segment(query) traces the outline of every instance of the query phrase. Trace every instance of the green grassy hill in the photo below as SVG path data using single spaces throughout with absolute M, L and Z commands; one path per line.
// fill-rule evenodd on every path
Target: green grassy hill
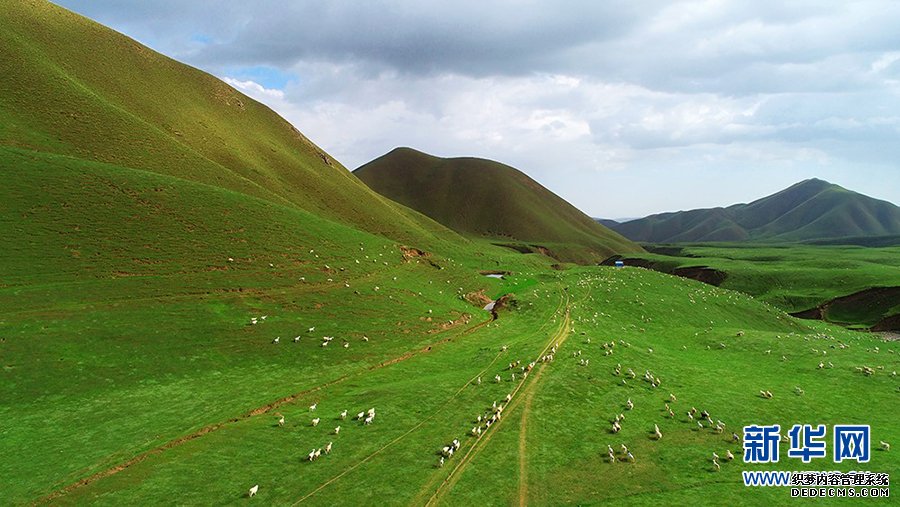
M 571 205 L 516 169 L 494 161 L 475 158 L 439 158 L 408 148 L 398 148 L 356 169 L 353 173 L 380 194 L 416 210 L 465 235 L 491 238 L 500 242 L 521 242 L 546 248 L 554 256 L 562 260 L 595 262 L 615 253 L 640 251 L 639 247 L 595 222 Z
M 696 278 L 704 271 L 714 271 L 719 275 L 706 280 L 716 285 L 746 293 L 788 312 L 862 328 L 897 329 L 897 318 L 900 314 L 900 271 L 896 268 L 900 260 L 900 246 L 868 247 L 852 245 L 758 245 L 746 242 L 665 246 L 647 246 L 648 252 L 625 260 L 626 264 L 640 265 L 664 272 Z
M 214 77 L 155 52 L 125 36 L 43 0 L 1 0 L 0 11 L 0 146 L 50 153 L 164 175 L 217 187 L 293 208 L 406 242 L 420 243 L 449 235 L 451 241 L 461 240 L 445 228 L 376 194 L 269 108 L 250 99 Z
M 738 204 L 725 208 L 702 209 L 654 215 L 623 223 L 606 223 L 610 228 L 635 241 L 658 243 L 691 242 L 728 242 L 750 240 L 770 242 L 791 242 L 817 240 L 831 240 L 837 238 L 890 236 L 900 234 L 900 208 L 891 203 L 874 199 L 821 180 L 811 179 L 796 184 L 780 192 L 747 204 Z
M 493 322 L 444 290 L 443 272 L 392 258 L 389 265 L 369 274 L 347 275 L 353 288 L 365 287 L 361 295 L 322 280 L 302 285 L 290 284 L 301 268 L 275 282 L 238 293 L 196 291 L 197 278 L 173 278 L 171 294 L 155 294 L 136 279 L 129 297 L 110 298 L 109 285 L 76 292 L 62 286 L 53 298 L 22 298 L 16 316 L 4 315 L 1 452 L 17 459 L 0 461 L 6 502 L 118 505 L 176 500 L 189 505 L 239 502 L 253 484 L 260 484 L 259 501 L 278 504 L 355 505 L 391 498 L 391 503 L 420 505 L 597 503 L 742 504 L 782 503 L 786 488 L 745 488 L 740 481 L 741 470 L 855 470 L 858 463 L 802 462 L 784 457 L 779 465 L 745 465 L 729 434 L 747 424 L 812 422 L 829 425 L 851 421 L 871 425 L 873 442 L 900 440 L 891 410 L 865 410 L 857 403 L 891 407 L 897 388 L 889 373 L 900 366 L 894 345 L 868 335 L 792 318 L 745 295 L 645 270 L 590 267 L 559 272 L 518 266 L 516 275 L 490 282 L 494 293 L 515 293 L 516 305 Z M 502 420 L 476 437 L 468 433 L 495 400 L 505 407 Z M 895 453 L 873 450 L 867 469 L 895 475 L 900 469 Z M 537 360 L 555 345 L 559 349 L 553 362 L 538 363 L 530 375 L 513 377 L 508 362 Z M 727 424 L 724 435 L 698 425 L 685 414 L 693 405 Z M 455 438 L 461 441 L 460 451 L 439 468 L 437 452 Z M 709 456 L 728 450 L 739 457 L 714 471 Z M 442 327 L 436 317 L 457 319 L 461 312 L 475 313 L 468 323 Z M 306 454 L 332 441 L 333 452 L 312 463 Z M 374 423 L 366 426 L 353 417 L 371 407 L 378 411 Z M 627 413 L 621 433 L 608 430 L 613 416 Z M 662 384 L 656 389 L 640 377 L 649 370 Z M 615 448 L 619 462 L 605 460 L 607 444 Z M 625 461 L 619 444 L 626 444 L 637 460 Z M 323 334 L 337 337 L 331 346 L 320 347 Z M 266 321 L 250 326 L 250 316 L 269 315 Z M 864 365 L 876 370 L 871 377 L 855 372 Z M 655 423 L 665 436 L 658 441 L 651 438 Z M 760 389 L 773 391 L 773 400 L 757 396 Z M 365 250 L 382 250 L 376 239 Z M 451 286 L 473 282 L 454 277 Z M 834 365 L 818 370 L 820 360 Z
M 551 266 L 551 259 L 490 245 L 497 240 L 463 236 L 368 189 L 273 113 L 210 77 L 49 3 L 0 1 L 0 371 L 0 505 L 224 505 L 245 501 L 250 486 L 259 484 L 258 503 L 281 505 L 649 504 L 780 504 L 789 496 L 785 488 L 745 488 L 740 481 L 741 470 L 858 470 L 854 462 L 784 460 L 778 465 L 751 465 L 723 460 L 720 472 L 711 468 L 710 455 L 741 450 L 728 436 L 745 424 L 871 424 L 873 441 L 900 442 L 894 411 L 869 409 L 896 405 L 897 344 L 820 322 L 799 320 L 744 294 L 642 269 Z M 873 449 L 868 470 L 900 475 L 898 454 Z M 467 435 L 495 401 L 505 407 L 502 418 L 479 436 Z M 728 424 L 723 434 L 686 418 L 691 405 Z M 612 435 L 608 426 L 628 398 L 635 401 L 621 432 Z M 513 361 L 534 362 L 557 346 L 554 361 L 537 362 L 527 377 L 507 366 Z M 606 446 L 628 445 L 637 460 L 604 460 Z M 455 438 L 461 441 L 457 454 L 439 468 L 437 452 Z M 485 298 L 507 300 L 497 319 L 483 309 Z M 821 264 L 820 279 L 851 265 L 831 261 Z M 331 443 L 333 451 L 310 463 L 307 453 Z M 372 425 L 354 418 L 371 407 L 378 411 Z M 660 380 L 659 388 L 640 378 L 645 370 Z M 776 393 L 772 400 L 757 396 L 760 388 Z M 655 423 L 666 436 L 650 439 Z M 666 417 L 665 404 L 671 402 L 676 417 Z M 481 275 L 501 271 L 502 280 Z

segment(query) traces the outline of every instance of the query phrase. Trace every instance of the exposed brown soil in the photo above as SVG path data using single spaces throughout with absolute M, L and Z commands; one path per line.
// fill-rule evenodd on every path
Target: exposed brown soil
M 892 287 L 874 287 L 851 294 L 833 299 L 813 308 L 791 314 L 792 316 L 800 318 L 830 321 L 828 313 L 836 308 L 847 309 L 872 307 L 877 308 L 889 308 L 900 303 L 900 286 Z M 900 331 L 900 314 L 884 317 L 871 327 L 869 331 Z
M 486 295 L 483 288 L 480 291 L 470 292 L 464 295 L 464 298 L 467 302 L 480 308 L 482 308 L 486 305 L 492 302 L 491 298 Z
M 402 254 L 405 261 L 408 261 L 412 259 L 419 258 L 427 257 L 430 255 L 429 253 L 414 247 L 409 247 L 401 245 L 399 248 Z
M 608 266 L 614 266 L 616 261 L 622 261 L 626 266 L 639 267 L 695 280 L 715 286 L 719 286 L 724 282 L 727 277 L 727 273 L 707 266 L 696 266 L 677 268 L 673 270 L 664 268 L 659 264 L 649 260 L 637 258 L 625 258 L 621 256 L 613 256 L 601 262 L 601 265 Z
M 692 279 L 715 286 L 720 286 L 728 276 L 725 272 L 713 268 L 702 266 L 698 266 L 696 267 L 690 267 L 678 268 L 673 271 L 672 274 L 682 277 Z
M 431 258 L 431 254 L 430 253 L 417 248 L 400 245 L 399 248 L 403 256 L 404 262 L 410 262 L 414 260 L 417 262 L 424 261 L 436 269 L 444 269 Z
M 886 331 L 900 331 L 900 314 L 898 314 L 884 318 L 876 324 L 870 329 L 873 331 L 877 331 L 881 332 Z M 897 339 L 898 335 L 895 333 L 886 333 L 891 334 Z

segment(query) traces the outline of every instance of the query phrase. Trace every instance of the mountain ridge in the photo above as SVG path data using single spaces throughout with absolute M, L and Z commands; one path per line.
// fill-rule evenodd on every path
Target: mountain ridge
M 783 242 L 830 240 L 851 237 L 874 237 L 900 234 L 900 208 L 889 202 L 869 197 L 817 178 L 811 178 L 797 183 L 783 190 L 748 203 L 735 204 L 725 207 L 706 208 L 655 214 L 639 219 L 621 223 L 604 221 L 610 228 L 635 241 L 655 243 L 752 241 Z
M 353 173 L 374 190 L 391 199 L 420 212 L 464 235 L 489 238 L 500 242 L 511 241 L 525 242 L 560 259 L 582 262 L 599 262 L 613 253 L 640 251 L 639 247 L 599 224 L 576 208 L 517 169 L 495 161 L 472 157 L 442 158 L 401 146 L 356 169 Z

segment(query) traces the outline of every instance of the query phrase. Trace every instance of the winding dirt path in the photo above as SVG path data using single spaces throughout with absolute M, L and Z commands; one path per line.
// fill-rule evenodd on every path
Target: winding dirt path
M 561 344 L 568 335 L 571 328 L 569 309 L 569 299 L 567 294 L 561 301 L 560 305 L 553 315 L 557 314 L 561 308 L 565 308 L 563 322 L 535 359 L 537 364 L 533 374 L 519 383 L 512 393 L 512 400 L 506 405 L 508 413 L 516 409 L 523 400 L 523 396 L 517 396 L 521 390 L 525 393 L 526 404 L 523 415 L 523 422 L 530 405 L 530 399 L 547 364 L 536 361 L 545 355 L 556 344 Z M 508 418 L 501 418 L 491 427 L 490 431 L 483 432 L 460 460 L 457 465 L 437 488 L 426 503 L 427 506 L 436 505 L 460 478 L 461 474 L 482 449 L 489 443 L 492 436 Z M 525 481 L 521 474 L 524 473 L 525 464 L 520 462 L 520 488 L 519 495 L 520 503 L 525 501 L 527 497 L 527 486 L 523 493 L 522 486 Z M 523 455 L 522 448 L 524 441 L 520 436 L 520 460 Z
M 440 414 L 442 409 L 448 405 L 456 398 L 479 377 L 483 376 L 496 362 L 505 352 L 501 350 L 485 367 L 463 385 L 450 397 L 442 404 L 440 408 L 424 419 L 396 438 L 345 470 L 320 485 L 292 504 L 292 507 L 301 503 L 348 474 L 388 448 L 399 442 L 403 439 Z M 497 319 L 493 315 L 492 318 L 467 329 L 461 334 L 466 335 L 474 332 Z M 563 299 L 554 311 L 554 316 L 563 308 Z M 548 323 L 544 323 L 538 330 L 540 333 Z
M 518 450 L 519 462 L 519 478 L 518 501 L 519 505 L 523 506 L 527 505 L 528 490 L 527 469 L 527 421 L 531 410 L 532 402 L 541 378 L 546 368 L 541 367 L 536 373 L 533 382 L 525 389 L 524 396 L 524 405 L 521 416 L 519 434 Z M 564 321 L 559 331 L 553 339 L 560 348 L 570 334 L 571 324 L 569 310 L 567 309 Z

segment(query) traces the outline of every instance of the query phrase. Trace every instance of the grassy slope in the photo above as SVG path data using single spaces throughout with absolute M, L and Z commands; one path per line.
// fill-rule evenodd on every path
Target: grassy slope
M 118 33 L 47 2 L 36 0 L 1 0 L 0 5 L 0 125 L 0 145 L 43 151 L 159 173 L 231 190 L 279 204 L 287 205 L 404 241 L 417 242 L 442 236 L 455 237 L 445 228 L 377 195 L 270 109 L 241 94 L 214 77 L 159 54 Z
M 493 161 L 473 158 L 442 159 L 407 148 L 399 148 L 359 168 L 353 173 L 379 193 L 412 208 L 461 233 L 506 241 L 515 240 L 546 246 L 564 260 L 587 261 L 602 260 L 614 253 L 639 251 L 639 247 L 595 222 L 574 207 L 516 169 Z
M 547 266 L 541 257 L 521 255 L 479 244 L 480 256 L 465 244 L 429 256 L 433 264 L 404 258 L 396 243 L 294 208 L 215 187 L 152 173 L 54 155 L 6 149 L 0 171 L 18 184 L 4 186 L 0 193 L 5 212 L 0 220 L 0 236 L 7 238 L 0 270 L 0 417 L 4 422 L 0 447 L 2 455 L 19 455 L 28 446 L 29 456 L 0 463 L 6 498 L 20 503 L 165 442 L 296 392 L 318 380 L 337 377 L 352 368 L 367 367 L 439 339 L 440 325 L 467 313 L 487 316 L 458 297 L 461 287 L 467 292 L 497 284 L 476 272 L 501 265 L 514 268 Z M 269 342 L 279 334 L 285 342 L 302 332 L 304 344 L 280 353 Z M 324 334 L 336 336 L 339 355 L 322 354 L 318 341 Z M 249 317 L 270 314 L 265 325 L 249 326 Z M 313 324 L 318 330 L 313 336 L 303 332 Z M 346 339 L 353 347 L 340 348 Z
M 680 256 L 644 254 L 639 257 L 654 261 L 667 270 L 683 267 L 708 266 L 728 273 L 723 287 L 745 292 L 789 312 L 798 312 L 813 308 L 833 299 L 873 287 L 900 286 L 900 273 L 896 268 L 900 254 L 900 247 L 875 248 L 852 246 L 814 246 L 810 245 L 754 246 L 745 244 L 689 245 L 684 247 Z M 841 316 L 840 321 L 871 326 L 881 318 L 900 313 L 900 301 L 886 301 L 877 308 L 861 312 L 854 321 L 852 310 Z
M 856 346 L 834 354 L 835 370 L 815 371 L 807 342 L 790 332 L 809 334 L 816 329 L 739 295 L 643 270 L 590 269 L 556 272 L 539 256 L 515 254 L 480 241 L 462 241 L 434 223 L 382 201 L 296 145 L 272 145 L 286 159 L 270 163 L 220 111 L 198 99 L 196 115 L 218 122 L 219 149 L 163 131 L 149 106 L 119 99 L 103 83 L 124 78 L 112 70 L 135 53 L 154 59 L 163 58 L 122 37 L 107 48 L 109 32 L 45 3 L 0 4 L 2 133 L 0 207 L 0 445 L 3 503 L 25 504 L 140 455 L 144 461 L 57 499 L 60 503 L 229 503 L 259 482 L 261 501 L 289 504 L 304 497 L 320 505 L 428 498 L 452 468 L 434 469 L 434 449 L 469 430 L 472 416 L 512 389 L 512 383 L 466 385 L 480 371 L 487 379 L 513 359 L 534 357 L 563 326 L 567 293 L 576 329 L 592 335 L 590 368 L 578 367 L 568 355 L 582 337 L 574 335 L 529 392 L 532 398 L 525 468 L 532 503 L 558 498 L 589 502 L 641 493 L 650 476 L 665 478 L 655 493 L 669 503 L 701 489 L 719 488 L 722 478 L 703 468 L 706 455 L 724 447 L 715 436 L 661 423 L 668 438 L 661 446 L 641 438 L 657 417 L 652 408 L 659 394 L 642 385 L 619 389 L 608 371 L 614 360 L 655 371 L 676 389 L 683 403 L 702 403 L 732 427 L 748 422 L 871 422 L 875 439 L 898 440 L 889 410 L 860 417 L 852 400 L 864 389 L 872 406 L 889 406 L 896 393 L 883 371 L 869 378 L 852 375 L 854 364 L 896 366 L 895 356 L 867 354 L 874 338 L 821 327 Z M 441 500 L 451 502 L 468 491 L 489 503 L 508 503 L 519 492 L 518 464 L 507 459 L 520 434 L 513 424 L 501 426 Z M 606 443 L 605 420 L 626 395 L 639 403 L 622 435 L 641 458 L 638 465 L 609 469 L 598 457 Z M 465 333 L 489 316 L 461 299 L 459 294 L 484 289 L 492 297 L 516 291 L 520 306 L 496 323 Z M 56 61 L 46 51 L 70 51 L 60 44 L 85 40 L 85 30 L 97 39 L 92 56 L 111 75 L 88 77 L 88 56 Z M 367 428 L 334 420 L 340 409 L 362 410 L 378 406 L 378 423 Z M 241 417 L 290 394 L 298 397 L 276 409 L 287 416 L 287 428 L 275 428 L 273 413 Z M 397 241 L 440 247 L 428 260 L 404 259 Z M 311 447 L 321 445 L 334 438 L 335 454 L 312 465 L 300 461 Z M 597 343 L 624 338 L 634 346 L 604 359 Z M 220 422 L 221 428 L 161 452 L 146 452 Z M 894 455 L 875 452 L 871 469 L 897 474 Z M 734 468 L 726 470 L 728 498 L 747 499 Z M 504 282 L 476 275 L 483 269 L 507 269 L 517 273 Z M 732 350 L 705 349 L 746 328 L 745 340 L 728 340 Z M 163 110 L 170 98 L 147 89 L 141 95 Z M 792 383 L 802 383 L 810 398 L 789 403 Z M 307 406 L 317 400 L 323 423 L 313 430 Z M 238 97 L 246 110 L 258 107 L 228 88 L 227 107 Z M 752 397 L 759 387 L 777 392 L 769 402 Z M 745 360 L 767 346 L 776 352 L 751 363 Z M 191 82 L 201 73 L 170 63 Z M 521 401 L 503 420 L 521 420 Z M 325 194 L 333 185 L 347 190 L 346 198 Z M 759 501 L 777 499 L 780 492 L 759 491 Z M 346 424 L 338 439 L 327 434 L 335 424 Z M 479 467 L 497 470 L 499 462 L 505 473 L 475 474 Z M 319 346 L 323 335 L 336 337 L 331 347 Z M 295 175 L 304 165 L 323 173 Z M 269 319 L 254 326 L 248 319 L 262 314 Z M 359 213 L 353 199 L 373 215 Z
M 663 243 L 680 242 L 728 242 L 750 240 L 773 242 L 789 242 L 847 237 L 888 236 L 900 233 L 900 208 L 890 203 L 870 198 L 823 181 L 814 179 L 801 182 L 775 194 L 747 204 L 739 204 L 724 208 L 704 209 L 655 215 L 617 225 L 613 224 L 613 229 L 636 241 Z
M 59 499 L 66 503 L 94 502 L 111 506 L 176 496 L 180 503 L 228 503 L 238 501 L 250 486 L 260 483 L 260 501 L 281 504 L 341 505 L 385 501 L 398 504 L 502 504 L 517 503 L 522 493 L 530 504 L 686 502 L 703 504 L 780 502 L 788 493 L 782 489 L 748 489 L 739 484 L 740 469 L 855 469 L 854 465 L 790 460 L 769 467 L 724 463 L 721 473 L 711 471 L 710 455 L 740 448 L 708 429 L 700 431 L 683 414 L 690 406 L 708 410 L 732 429 L 751 423 L 870 423 L 875 440 L 896 441 L 900 435 L 889 410 L 860 412 L 856 401 L 864 390 L 869 406 L 890 406 L 897 390 L 887 373 L 899 365 L 891 347 L 869 336 L 796 320 L 743 295 L 640 269 L 587 268 L 565 272 L 524 271 L 504 283 L 518 287 L 518 309 L 473 333 L 426 334 L 414 328 L 403 341 L 389 338 L 394 325 L 336 315 L 324 321 L 340 337 L 366 333 L 375 338 L 365 346 L 353 337 L 351 349 L 317 347 L 318 342 L 272 346 L 267 337 L 315 322 L 324 326 L 321 313 L 282 307 L 302 289 L 271 290 L 255 299 L 223 304 L 210 300 L 192 308 L 207 313 L 218 307 L 220 336 L 205 339 L 204 347 L 183 347 L 191 362 L 174 361 L 183 371 L 140 376 L 131 387 L 100 384 L 105 391 L 122 394 L 90 397 L 116 415 L 105 431 L 93 435 L 90 453 L 73 453 L 47 467 L 46 454 L 55 456 L 65 439 L 47 440 L 48 448 L 23 458 L 12 474 L 12 500 L 21 502 L 159 441 L 157 428 L 203 414 L 225 422 L 239 406 L 343 378 L 279 408 L 288 425 L 279 429 L 272 414 L 241 419 L 217 431 L 156 454 L 118 474 L 100 480 Z M 35 431 L 83 435 L 85 431 L 41 426 L 40 421 L 63 416 L 82 427 L 89 410 L 62 411 L 79 400 L 47 399 L 12 413 L 13 428 L 27 420 Z M 539 367 L 518 390 L 505 368 L 509 360 L 536 358 L 549 343 L 563 343 L 555 361 Z M 516 393 L 501 422 L 479 440 L 466 436 L 475 416 L 511 391 Z M 383 306 L 404 323 L 427 308 L 419 297 L 390 303 L 382 296 L 365 300 L 371 309 L 350 308 L 349 312 L 378 313 Z M 639 378 L 624 385 L 612 371 L 617 362 L 641 375 L 645 369 L 662 378 L 663 388 L 653 389 Z M 625 442 L 638 459 L 635 464 L 604 462 L 605 447 Z M 875 451 L 866 469 L 897 474 L 900 464 L 894 454 Z M 372 427 L 336 418 L 340 410 L 360 411 L 375 406 L 379 415 Z M 635 403 L 620 434 L 610 435 L 607 422 L 630 397 Z M 435 451 L 455 437 L 463 441 L 461 452 L 438 469 Z M 366 366 L 432 341 L 432 348 L 385 367 L 369 370 Z M 404 274 L 399 286 L 428 288 L 427 278 L 413 266 L 396 266 Z M 253 303 L 273 315 L 265 327 L 243 325 Z M 334 441 L 334 453 L 314 463 L 305 462 L 306 453 Z M 664 417 L 663 406 L 670 391 L 678 395 L 675 420 Z M 429 290 L 430 307 L 442 313 L 450 301 Z M 811 349 L 827 349 L 834 369 L 817 370 L 821 355 Z M 853 372 L 859 365 L 885 366 L 870 378 Z M 342 296 L 319 287 L 315 292 L 327 306 Z M 600 343 L 624 339 L 611 356 L 603 356 Z M 158 335 L 147 335 L 137 343 L 158 349 Z M 648 438 L 655 422 L 665 435 L 660 443 Z M 129 305 L 120 312 L 143 320 L 136 306 Z M 147 410 L 146 392 L 164 398 Z M 773 401 L 757 397 L 759 388 L 775 392 Z M 110 359 L 128 360 L 130 353 L 109 351 Z M 797 384 L 807 392 L 801 397 L 791 393 Z M 503 376 L 500 385 L 489 381 L 497 372 Z M 323 418 L 318 428 L 310 427 L 312 417 Z M 306 407 L 315 401 L 320 405 L 313 415 Z M 60 464 L 72 470 L 61 480 Z M 121 449 L 111 455 L 93 449 Z M 850 349 L 830 348 L 843 341 Z M 329 434 L 340 423 L 340 436 Z M 882 354 L 869 352 L 876 343 Z M 129 441 L 121 433 L 137 433 Z

